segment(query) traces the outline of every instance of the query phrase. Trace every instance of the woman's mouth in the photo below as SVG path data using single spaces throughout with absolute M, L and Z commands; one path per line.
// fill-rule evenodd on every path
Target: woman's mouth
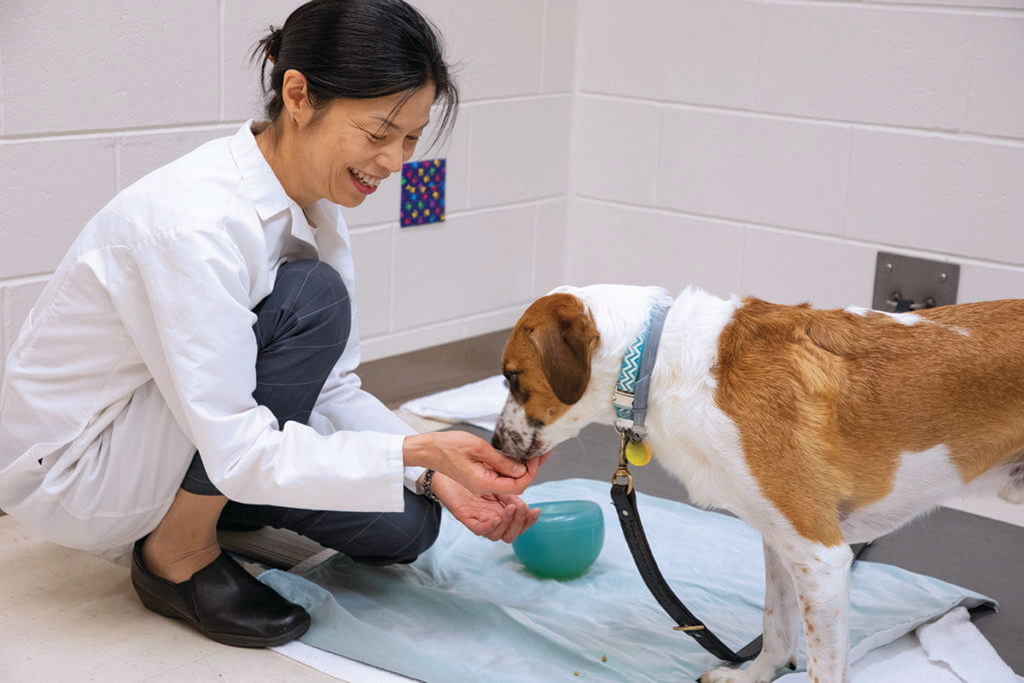
M 352 179 L 353 183 L 357 190 L 364 194 L 371 194 L 376 190 L 382 179 L 377 177 L 372 176 L 365 174 L 358 170 L 353 168 L 348 168 L 349 172 Z

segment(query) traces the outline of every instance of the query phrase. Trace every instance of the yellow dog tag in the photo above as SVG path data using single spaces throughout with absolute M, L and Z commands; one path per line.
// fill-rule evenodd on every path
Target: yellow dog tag
M 637 442 L 629 441 L 625 447 L 625 455 L 630 464 L 637 466 L 643 466 L 649 463 L 652 457 L 651 451 L 644 442 Z

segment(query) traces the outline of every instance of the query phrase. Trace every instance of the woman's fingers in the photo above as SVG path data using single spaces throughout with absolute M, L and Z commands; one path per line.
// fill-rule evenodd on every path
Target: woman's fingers
M 539 517 L 541 513 L 541 508 L 536 508 L 529 510 L 526 521 L 520 533 L 524 532 L 532 526 L 536 522 Z
M 477 456 L 480 460 L 493 468 L 498 474 L 506 477 L 517 478 L 522 476 L 528 471 L 526 466 L 509 458 L 493 448 L 485 441 L 479 439 Z
M 429 436 L 407 437 L 406 446 L 407 464 L 417 464 L 430 466 L 457 481 L 476 495 L 491 494 L 520 495 L 534 479 L 540 466 L 547 459 L 547 454 L 531 460 L 524 464 L 511 459 L 491 447 L 488 442 L 467 432 L 435 432 Z
M 522 532 L 530 511 L 525 502 L 519 500 L 514 507 L 514 513 L 502 536 L 502 540 L 507 543 L 512 543 Z
M 494 541 L 502 540 L 511 521 L 515 512 L 513 506 L 506 506 L 500 514 L 498 522 L 495 526 L 486 536 L 489 540 Z

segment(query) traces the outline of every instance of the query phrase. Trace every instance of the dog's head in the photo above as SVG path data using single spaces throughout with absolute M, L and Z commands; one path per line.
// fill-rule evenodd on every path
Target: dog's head
M 569 293 L 557 292 L 543 297 L 532 304 L 516 324 L 504 351 L 503 370 L 510 393 L 495 430 L 491 445 L 514 459 L 524 461 L 547 452 L 558 443 L 574 435 L 584 423 L 578 418 L 564 419 L 585 393 L 590 381 L 592 355 L 600 339 L 594 320 L 581 299 Z

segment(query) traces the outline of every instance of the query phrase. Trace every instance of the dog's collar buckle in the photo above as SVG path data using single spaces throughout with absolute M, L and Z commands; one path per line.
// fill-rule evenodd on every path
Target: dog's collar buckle
M 634 394 L 616 389 L 613 393 L 613 402 L 617 408 L 625 409 L 631 411 L 634 405 Z

